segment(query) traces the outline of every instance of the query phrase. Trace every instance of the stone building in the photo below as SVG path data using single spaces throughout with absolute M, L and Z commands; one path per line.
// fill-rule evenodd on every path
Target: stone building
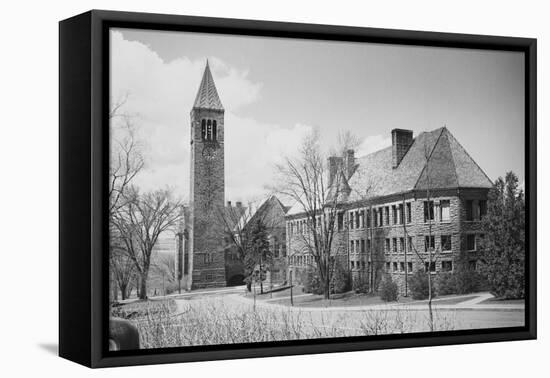
M 268 285 L 279 285 L 287 282 L 287 264 L 286 241 L 285 213 L 290 209 L 284 206 L 276 196 L 272 195 L 256 203 L 251 203 L 242 214 L 240 218 L 233 228 L 236 237 L 249 234 L 250 229 L 258 222 L 262 222 L 266 229 L 268 236 L 271 261 L 267 262 L 263 269 L 267 270 L 265 282 Z M 236 249 L 228 240 L 226 254 L 226 275 L 229 283 L 233 284 L 242 284 L 245 277 L 245 268 L 242 259 L 239 258 L 236 252 Z
M 354 281 L 367 279 L 370 275 L 377 282 L 384 273 L 390 273 L 403 293 L 410 274 L 419 269 L 435 272 L 455 270 L 459 261 L 475 269 L 479 242 L 484 236 L 480 220 L 486 213 L 488 192 L 492 185 L 491 181 L 446 127 L 423 133 L 414 138 L 411 130 L 394 129 L 391 133 L 392 146 L 356 159 L 353 149 L 348 151 L 345 156 L 334 156 L 329 158 L 329 182 L 339 175 L 342 180 L 341 200 L 339 200 L 334 247 L 337 251 L 338 258 L 347 268 Z M 299 241 L 308 230 L 306 215 L 300 205 L 295 205 L 286 215 L 287 235 L 287 248 L 289 252 L 289 269 L 298 281 L 301 277 L 300 273 L 312 266 L 314 257 L 304 253 Z M 430 265 L 428 256 L 430 249 L 433 257 Z

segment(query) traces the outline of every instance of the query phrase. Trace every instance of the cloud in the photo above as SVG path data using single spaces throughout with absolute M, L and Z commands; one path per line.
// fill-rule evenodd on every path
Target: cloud
M 368 154 L 382 149 L 391 146 L 391 137 L 386 136 L 382 135 L 376 135 L 372 136 L 369 136 L 363 139 L 357 150 L 356 156 L 363 156 Z
M 144 190 L 151 190 L 168 186 L 174 188 L 179 195 L 187 200 L 189 191 L 190 132 L 189 127 L 191 109 L 203 74 L 205 58 L 192 60 L 184 56 L 165 63 L 159 55 L 143 43 L 125 40 L 122 33 L 115 31 L 111 33 L 111 97 L 113 102 L 128 96 L 121 112 L 131 116 L 145 147 L 146 167 L 136 179 L 136 184 Z M 261 100 L 262 83 L 252 82 L 248 76 L 250 71 L 233 66 L 214 56 L 209 61 L 219 94 L 225 109 L 225 162 L 226 196 L 228 200 L 245 200 L 262 194 L 264 186 L 271 183 L 273 165 L 297 148 L 303 137 L 311 128 L 305 125 L 280 125 L 263 123 L 259 120 L 240 116 L 238 111 Z

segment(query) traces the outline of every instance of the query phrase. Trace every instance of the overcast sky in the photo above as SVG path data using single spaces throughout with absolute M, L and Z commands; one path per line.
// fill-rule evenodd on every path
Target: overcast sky
M 339 130 L 349 130 L 363 140 L 356 157 L 390 145 L 390 131 L 394 128 L 412 129 L 415 134 L 446 126 L 493 181 L 510 169 L 516 172 L 522 183 L 524 176 L 524 64 L 522 53 L 302 40 L 228 36 L 192 33 L 113 29 L 111 33 L 111 95 L 113 99 L 129 94 L 123 111 L 132 115 L 146 147 L 147 166 L 137 179 L 137 184 L 146 190 L 171 186 L 186 200 L 189 192 L 189 115 L 208 57 L 219 95 L 225 108 L 225 154 L 226 200 L 247 201 L 261 196 L 265 185 L 271 183 L 273 163 L 296 150 L 303 136 L 315 127 L 320 130 L 326 149 L 333 143 Z

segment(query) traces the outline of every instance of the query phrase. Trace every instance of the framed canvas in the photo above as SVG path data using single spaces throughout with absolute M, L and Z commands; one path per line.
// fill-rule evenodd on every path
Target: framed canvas
M 94 10 L 60 22 L 60 260 L 59 355 L 89 367 L 100 367 L 532 339 L 536 337 L 536 39 L 102 11 Z

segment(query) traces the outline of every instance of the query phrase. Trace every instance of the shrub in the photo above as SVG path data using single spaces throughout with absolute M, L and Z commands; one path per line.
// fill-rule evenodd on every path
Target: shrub
M 482 280 L 479 273 L 474 270 L 470 269 L 460 269 L 454 274 L 455 278 L 455 285 L 457 294 L 467 294 L 479 291 L 482 284 L 481 282 Z
M 446 295 L 453 294 L 457 293 L 457 282 L 455 274 L 448 272 L 439 274 L 437 278 L 435 283 L 436 291 L 438 295 Z
M 337 294 L 346 292 L 350 290 L 350 278 L 348 273 L 346 269 L 340 263 L 336 263 L 333 275 L 331 281 L 331 294 Z
M 392 279 L 390 275 L 386 275 L 380 284 L 379 288 L 379 292 L 381 299 L 387 302 L 392 301 L 397 301 L 398 297 L 398 287 L 396 283 Z
M 417 270 L 411 277 L 409 282 L 409 286 L 413 299 L 420 300 L 427 299 L 429 295 L 429 289 L 428 276 L 424 270 Z M 432 292 L 432 296 L 435 296 L 435 293 Z
M 360 276 L 353 280 L 352 285 L 352 289 L 357 293 L 368 293 L 369 291 L 369 286 L 367 277 L 361 276 Z
M 308 293 L 318 294 L 322 294 L 323 292 L 321 281 L 317 273 L 313 270 L 307 270 L 302 277 L 303 289 L 302 287 L 303 292 Z

